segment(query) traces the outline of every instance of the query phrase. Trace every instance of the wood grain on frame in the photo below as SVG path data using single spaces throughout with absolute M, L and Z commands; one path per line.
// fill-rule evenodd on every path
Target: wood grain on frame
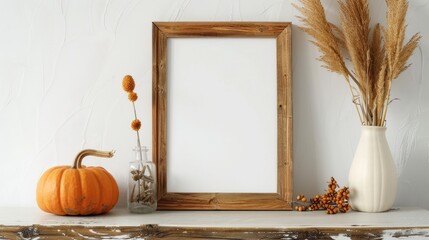
M 290 210 L 292 205 L 293 184 L 292 177 L 293 172 L 292 149 L 292 82 L 291 59 L 291 23 L 259 22 L 153 22 L 153 29 L 153 128 L 153 159 L 157 166 L 158 210 Z M 277 131 L 278 162 L 277 167 L 277 193 L 175 193 L 167 192 L 167 84 L 167 39 L 175 37 L 197 38 L 202 37 L 234 37 L 275 38 L 277 46 L 277 120 L 278 124 Z

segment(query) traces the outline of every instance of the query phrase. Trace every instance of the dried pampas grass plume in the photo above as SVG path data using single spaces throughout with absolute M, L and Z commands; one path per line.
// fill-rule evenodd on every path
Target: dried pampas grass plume
M 340 14 L 342 29 L 346 29 L 343 31 L 346 47 L 350 55 L 354 67 L 354 71 L 363 89 L 367 89 L 369 84 L 368 85 L 369 78 L 368 76 L 370 61 L 368 54 L 370 49 L 368 40 L 370 33 L 369 22 L 370 24 L 368 0 L 343 0 L 339 2 Z
M 407 62 L 417 47 L 421 38 L 420 33 L 415 34 L 405 45 L 406 15 L 408 8 L 408 0 L 386 0 L 387 8 L 387 25 L 384 29 L 380 24 L 376 24 L 371 31 L 369 9 L 369 0 L 338 0 L 341 24 L 341 28 L 327 21 L 323 7 L 320 0 L 300 0 L 301 6 L 294 5 L 302 15 L 298 17 L 303 24 L 300 28 L 313 37 L 312 43 L 317 46 L 322 54 L 319 60 L 323 62 L 322 66 L 345 77 L 348 84 L 362 125 L 385 126 L 388 106 L 391 101 L 390 96 L 392 81 L 410 66 Z M 354 70 L 349 70 L 345 62 L 344 56 L 349 56 Z M 344 49 L 345 53 L 340 52 Z
M 325 64 L 322 66 L 329 70 L 342 75 L 347 78 L 348 76 L 347 69 L 344 62 L 339 42 L 331 27 L 332 24 L 327 21 L 324 9 L 320 1 L 321 0 L 300 0 L 303 6 L 293 5 L 306 17 L 298 17 L 303 23 L 302 30 L 314 38 L 311 42 L 318 47 L 322 55 L 319 60 Z M 339 28 L 335 28 L 338 34 Z

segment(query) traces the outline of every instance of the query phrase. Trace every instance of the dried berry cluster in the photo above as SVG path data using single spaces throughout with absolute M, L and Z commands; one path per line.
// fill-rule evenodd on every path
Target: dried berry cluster
M 350 206 L 348 202 L 349 198 L 349 191 L 347 187 L 343 187 L 337 191 L 339 187 L 336 180 L 332 176 L 328 186 L 327 193 L 321 195 L 317 195 L 313 198 L 310 198 L 310 205 L 306 206 L 302 204 L 307 204 L 307 198 L 303 195 L 299 195 L 296 197 L 297 203 L 296 201 L 295 211 L 305 211 L 326 210 L 326 214 L 335 214 L 340 212 L 344 213 L 350 210 Z

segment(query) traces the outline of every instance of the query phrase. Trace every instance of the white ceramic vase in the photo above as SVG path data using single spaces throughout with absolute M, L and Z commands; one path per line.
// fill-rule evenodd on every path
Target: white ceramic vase
M 374 126 L 362 126 L 361 135 L 349 173 L 350 202 L 352 209 L 365 212 L 381 212 L 389 210 L 395 201 L 397 185 L 397 177 L 396 168 L 386 137 L 386 128 Z

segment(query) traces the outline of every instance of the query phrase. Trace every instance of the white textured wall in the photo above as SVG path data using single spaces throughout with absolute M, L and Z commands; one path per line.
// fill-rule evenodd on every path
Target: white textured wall
M 35 188 L 37 180 L 44 170 L 54 165 L 69 164 L 81 148 L 116 149 L 118 154 L 113 160 L 88 159 L 87 163 L 102 164 L 114 175 L 121 187 L 120 204 L 124 207 L 127 164 L 133 157 L 131 149 L 135 144 L 134 134 L 129 129 L 131 107 L 120 87 L 122 75 L 129 73 L 136 77 L 139 96 L 138 111 L 143 120 L 143 143 L 151 147 L 151 21 L 291 21 L 295 23 L 297 12 L 290 4 L 297 1 L 265 0 L 156 0 L 92 0 L 55 1 L 51 0 L 2 0 L 0 6 L 0 206 L 35 206 Z M 359 135 L 359 124 L 345 83 L 339 76 L 325 71 L 315 59 L 318 55 L 317 49 L 307 42 L 307 37 L 294 26 L 293 30 L 294 158 L 295 163 L 294 176 L 296 193 L 310 194 L 322 191 L 329 176 L 335 176 L 342 185 L 346 183 L 349 168 Z M 408 21 L 408 34 L 420 31 L 424 38 L 421 47 L 411 59 L 413 66 L 394 83 L 393 96 L 402 99 L 391 106 L 388 119 L 388 138 L 400 172 L 397 205 L 409 205 L 429 208 L 429 168 L 428 153 L 429 131 L 429 62 L 424 60 L 429 56 L 429 7 L 428 0 L 411 0 Z M 383 20 L 385 7 L 384 1 L 371 1 L 374 20 Z M 337 11 L 335 1 L 324 0 L 328 14 L 335 23 Z

